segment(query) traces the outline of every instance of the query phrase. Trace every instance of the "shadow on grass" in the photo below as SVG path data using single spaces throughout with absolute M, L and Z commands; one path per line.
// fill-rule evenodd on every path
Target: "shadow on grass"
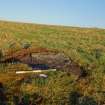
M 69 98 L 69 105 L 98 105 L 96 101 L 91 97 L 87 96 L 83 96 L 78 92 L 74 91 L 70 93 Z

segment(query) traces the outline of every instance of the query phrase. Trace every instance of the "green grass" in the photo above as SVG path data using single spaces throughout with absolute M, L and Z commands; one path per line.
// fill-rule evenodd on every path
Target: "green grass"
M 89 72 L 89 76 L 88 77 L 77 82 L 75 82 L 75 76 L 69 75 L 69 76 L 65 73 L 49 74 L 49 78 L 45 81 L 41 80 L 32 80 L 33 82 L 29 86 L 27 85 L 22 84 L 21 88 L 23 93 L 27 93 L 40 92 L 41 95 L 45 95 L 47 99 L 47 104 L 45 105 L 50 105 L 52 100 L 55 103 L 52 105 L 68 105 L 67 104 L 69 100 L 69 95 L 72 91 L 76 91 L 80 92 L 83 96 L 93 97 L 99 105 L 103 105 L 102 102 L 105 102 L 105 97 L 103 91 L 105 91 L 105 82 L 104 84 L 105 76 L 105 31 L 104 29 L 92 28 L 85 28 L 73 27 L 53 26 L 44 25 L 32 24 L 18 23 L 10 22 L 0 21 L 0 47 L 3 51 L 4 52 L 10 48 L 11 43 L 16 43 L 12 47 L 16 49 L 21 49 L 22 47 L 22 43 L 27 42 L 31 43 L 33 48 L 38 46 L 46 48 L 55 49 L 59 51 L 63 52 L 70 57 L 76 62 L 80 65 L 84 66 L 85 69 Z M 4 79 L 4 85 L 5 83 L 8 88 L 11 81 L 11 77 L 9 83 L 5 82 L 6 79 Z M 1 75 L 0 79 L 3 83 L 3 75 L 1 72 L 0 76 Z M 39 83 L 43 83 L 41 87 L 37 87 L 41 84 Z M 55 102 L 57 101 L 55 100 L 62 100 L 60 104 L 60 101 Z M 10 78 L 8 74 L 7 79 Z M 12 87 L 16 88 L 13 84 Z M 99 92 L 97 91 L 101 91 L 101 93 Z M 5 73 L 4 76 L 5 78 Z M 73 83 L 71 82 L 74 81 Z

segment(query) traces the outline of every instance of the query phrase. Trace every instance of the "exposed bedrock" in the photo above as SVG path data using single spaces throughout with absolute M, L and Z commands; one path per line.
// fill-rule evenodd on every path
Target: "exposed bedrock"
M 64 71 L 69 72 L 76 75 L 82 75 L 84 73 L 80 66 L 72 60 L 68 56 L 61 52 L 50 51 L 48 50 L 43 51 L 35 52 L 35 50 L 31 50 L 23 49 L 25 50 L 21 50 L 11 55 L 5 57 L 2 62 L 5 63 L 10 63 L 10 61 L 13 65 L 13 63 L 17 64 L 15 63 L 21 63 L 26 64 L 31 67 L 31 68 L 35 70 L 36 69 L 43 69 L 41 70 L 48 69 L 55 69 Z

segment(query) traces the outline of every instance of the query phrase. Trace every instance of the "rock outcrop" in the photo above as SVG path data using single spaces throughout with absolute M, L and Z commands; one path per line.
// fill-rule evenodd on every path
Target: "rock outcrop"
M 10 55 L 8 55 L 0 62 L 5 63 L 21 63 L 26 64 L 31 67 L 31 68 L 35 70 L 36 69 L 43 69 L 41 70 L 48 69 L 55 69 L 64 71 L 72 73 L 76 75 L 81 75 L 82 71 L 81 73 L 81 69 L 79 65 L 71 60 L 70 58 L 63 53 L 61 52 L 59 52 L 55 50 L 50 50 L 42 48 L 37 48 L 35 49 L 23 49 L 19 51 L 17 51 L 17 52 Z

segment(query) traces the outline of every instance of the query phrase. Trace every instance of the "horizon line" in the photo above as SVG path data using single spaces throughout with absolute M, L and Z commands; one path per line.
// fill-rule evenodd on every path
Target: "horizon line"
M 42 23 L 38 22 L 37 24 L 37 22 L 24 20 L 25 21 L 21 20 L 10 19 L 6 19 L 0 18 L 0 21 L 7 22 L 19 23 L 22 24 L 20 23 L 27 24 L 35 24 L 40 25 L 53 26 L 66 27 L 79 28 L 83 28 L 96 29 L 105 29 L 105 27 L 101 27 L 93 26 L 88 26 L 74 25 L 70 25 L 58 24 L 46 23 Z

